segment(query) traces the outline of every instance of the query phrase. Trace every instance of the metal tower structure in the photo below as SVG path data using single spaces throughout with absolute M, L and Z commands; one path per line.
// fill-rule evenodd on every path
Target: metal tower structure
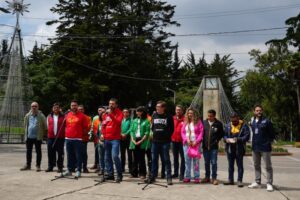
M 230 104 L 223 87 L 220 78 L 217 76 L 204 76 L 204 77 L 194 98 L 190 106 L 198 110 L 201 115 L 202 115 L 204 120 L 206 118 L 207 112 L 210 109 L 214 109 L 217 113 L 217 118 L 224 123 L 224 125 L 228 123 L 230 120 L 230 115 L 234 113 L 234 111 Z
M 8 4 L 8 9 L 11 13 L 16 15 L 16 24 L 14 28 L 14 31 L 9 50 L 3 69 L 1 70 L 0 95 L 0 143 L 14 143 L 23 142 L 23 133 L 24 135 L 23 121 L 26 111 L 28 108 L 28 101 L 25 100 L 28 96 L 28 79 L 26 79 L 26 75 L 24 67 L 23 47 L 22 44 L 21 31 L 19 23 L 20 13 L 22 16 L 24 12 L 28 12 L 27 9 L 30 4 L 24 4 L 22 0 L 14 0 L 10 2 L 6 1 Z

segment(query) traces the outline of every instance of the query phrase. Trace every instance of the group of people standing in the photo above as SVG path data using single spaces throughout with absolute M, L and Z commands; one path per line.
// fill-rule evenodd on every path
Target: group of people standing
M 46 172 L 50 172 L 56 166 L 63 176 L 70 176 L 75 171 L 75 177 L 80 177 L 82 172 L 88 172 L 87 165 L 87 144 L 89 140 L 93 140 L 95 149 L 95 163 L 91 169 L 94 169 L 107 180 L 122 181 L 126 163 L 132 178 L 140 177 L 147 183 L 154 183 L 158 177 L 159 157 L 161 161 L 161 177 L 167 179 L 167 185 L 173 185 L 172 179 L 178 178 L 185 183 L 211 183 L 218 186 L 217 171 L 217 163 L 220 140 L 224 141 L 228 160 L 228 181 L 223 185 L 234 185 L 234 167 L 235 161 L 238 169 L 237 186 L 243 188 L 243 176 L 244 172 L 243 159 L 246 152 L 246 144 L 252 135 L 252 150 L 255 172 L 255 182 L 247 187 L 252 188 L 261 187 L 261 157 L 266 164 L 267 178 L 267 191 L 273 191 L 273 174 L 271 160 L 271 145 L 274 138 L 274 131 L 271 122 L 263 116 L 263 107 L 257 104 L 254 108 L 254 116 L 248 124 L 240 119 L 239 115 L 235 113 L 231 115 L 229 123 L 224 126 L 216 117 L 216 111 L 212 109 L 206 113 L 206 119 L 202 121 L 198 111 L 193 108 L 189 108 L 185 111 L 181 105 L 176 105 L 174 117 L 166 113 L 166 101 L 157 101 L 155 112 L 149 116 L 146 108 L 141 106 L 135 109 L 136 118 L 132 118 L 128 109 L 119 110 L 117 99 L 111 98 L 107 109 L 103 107 L 98 107 L 98 115 L 92 119 L 84 113 L 84 107 L 75 100 L 71 101 L 70 110 L 63 115 L 59 104 L 55 103 L 52 109 L 52 113 L 46 118 L 38 108 L 38 103 L 32 102 L 30 111 L 25 117 L 25 134 L 27 151 L 26 156 L 27 163 L 21 170 L 31 170 L 31 158 L 33 145 L 35 145 L 37 156 L 36 166 L 37 171 L 41 171 L 41 147 L 43 136 L 47 131 L 48 167 Z M 205 177 L 200 180 L 200 161 L 203 153 L 205 168 Z M 66 146 L 67 158 L 67 168 L 63 173 L 64 145 Z M 172 166 L 169 152 L 172 146 L 174 167 L 172 172 Z

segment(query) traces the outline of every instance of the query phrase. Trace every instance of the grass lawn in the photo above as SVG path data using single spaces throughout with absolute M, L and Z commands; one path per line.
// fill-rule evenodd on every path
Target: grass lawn
M 9 132 L 12 134 L 18 134 L 23 135 L 24 133 L 24 128 L 22 127 L 10 127 L 10 130 Z M 2 133 L 6 133 L 9 129 L 8 127 L 0 127 L 0 134 Z
M 273 143 L 274 146 L 276 146 L 292 145 L 294 146 L 295 145 L 295 141 L 290 142 L 292 141 L 285 141 L 279 140 Z

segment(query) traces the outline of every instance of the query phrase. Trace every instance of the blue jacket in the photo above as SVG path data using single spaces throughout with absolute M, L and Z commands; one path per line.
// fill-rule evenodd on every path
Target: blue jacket
M 255 152 L 270 152 L 272 149 L 272 143 L 275 138 L 275 133 L 271 121 L 263 117 L 262 118 L 261 117 L 257 123 L 255 119 L 251 120 L 250 125 L 253 133 L 252 142 L 252 150 Z
M 226 142 L 225 151 L 228 153 L 235 153 L 238 155 L 244 155 L 246 151 L 246 142 L 249 140 L 250 136 L 250 130 L 247 124 L 245 123 L 242 124 L 240 131 L 238 134 L 234 135 L 231 134 L 231 123 L 228 123 L 225 128 L 225 133 L 224 137 L 225 141 L 227 138 L 237 138 L 237 142 L 235 144 L 227 143 Z

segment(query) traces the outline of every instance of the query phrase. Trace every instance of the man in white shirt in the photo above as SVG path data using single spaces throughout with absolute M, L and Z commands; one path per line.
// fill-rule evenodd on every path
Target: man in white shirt
M 48 115 L 47 119 L 48 133 L 47 147 L 48 153 L 48 167 L 45 172 L 49 172 L 53 171 L 53 169 L 57 164 L 58 170 L 58 172 L 62 172 L 63 168 L 64 152 L 64 145 L 65 129 L 64 116 L 60 111 L 60 106 L 58 103 L 54 103 L 52 109 L 52 113 Z M 56 155 L 57 152 L 57 157 Z

